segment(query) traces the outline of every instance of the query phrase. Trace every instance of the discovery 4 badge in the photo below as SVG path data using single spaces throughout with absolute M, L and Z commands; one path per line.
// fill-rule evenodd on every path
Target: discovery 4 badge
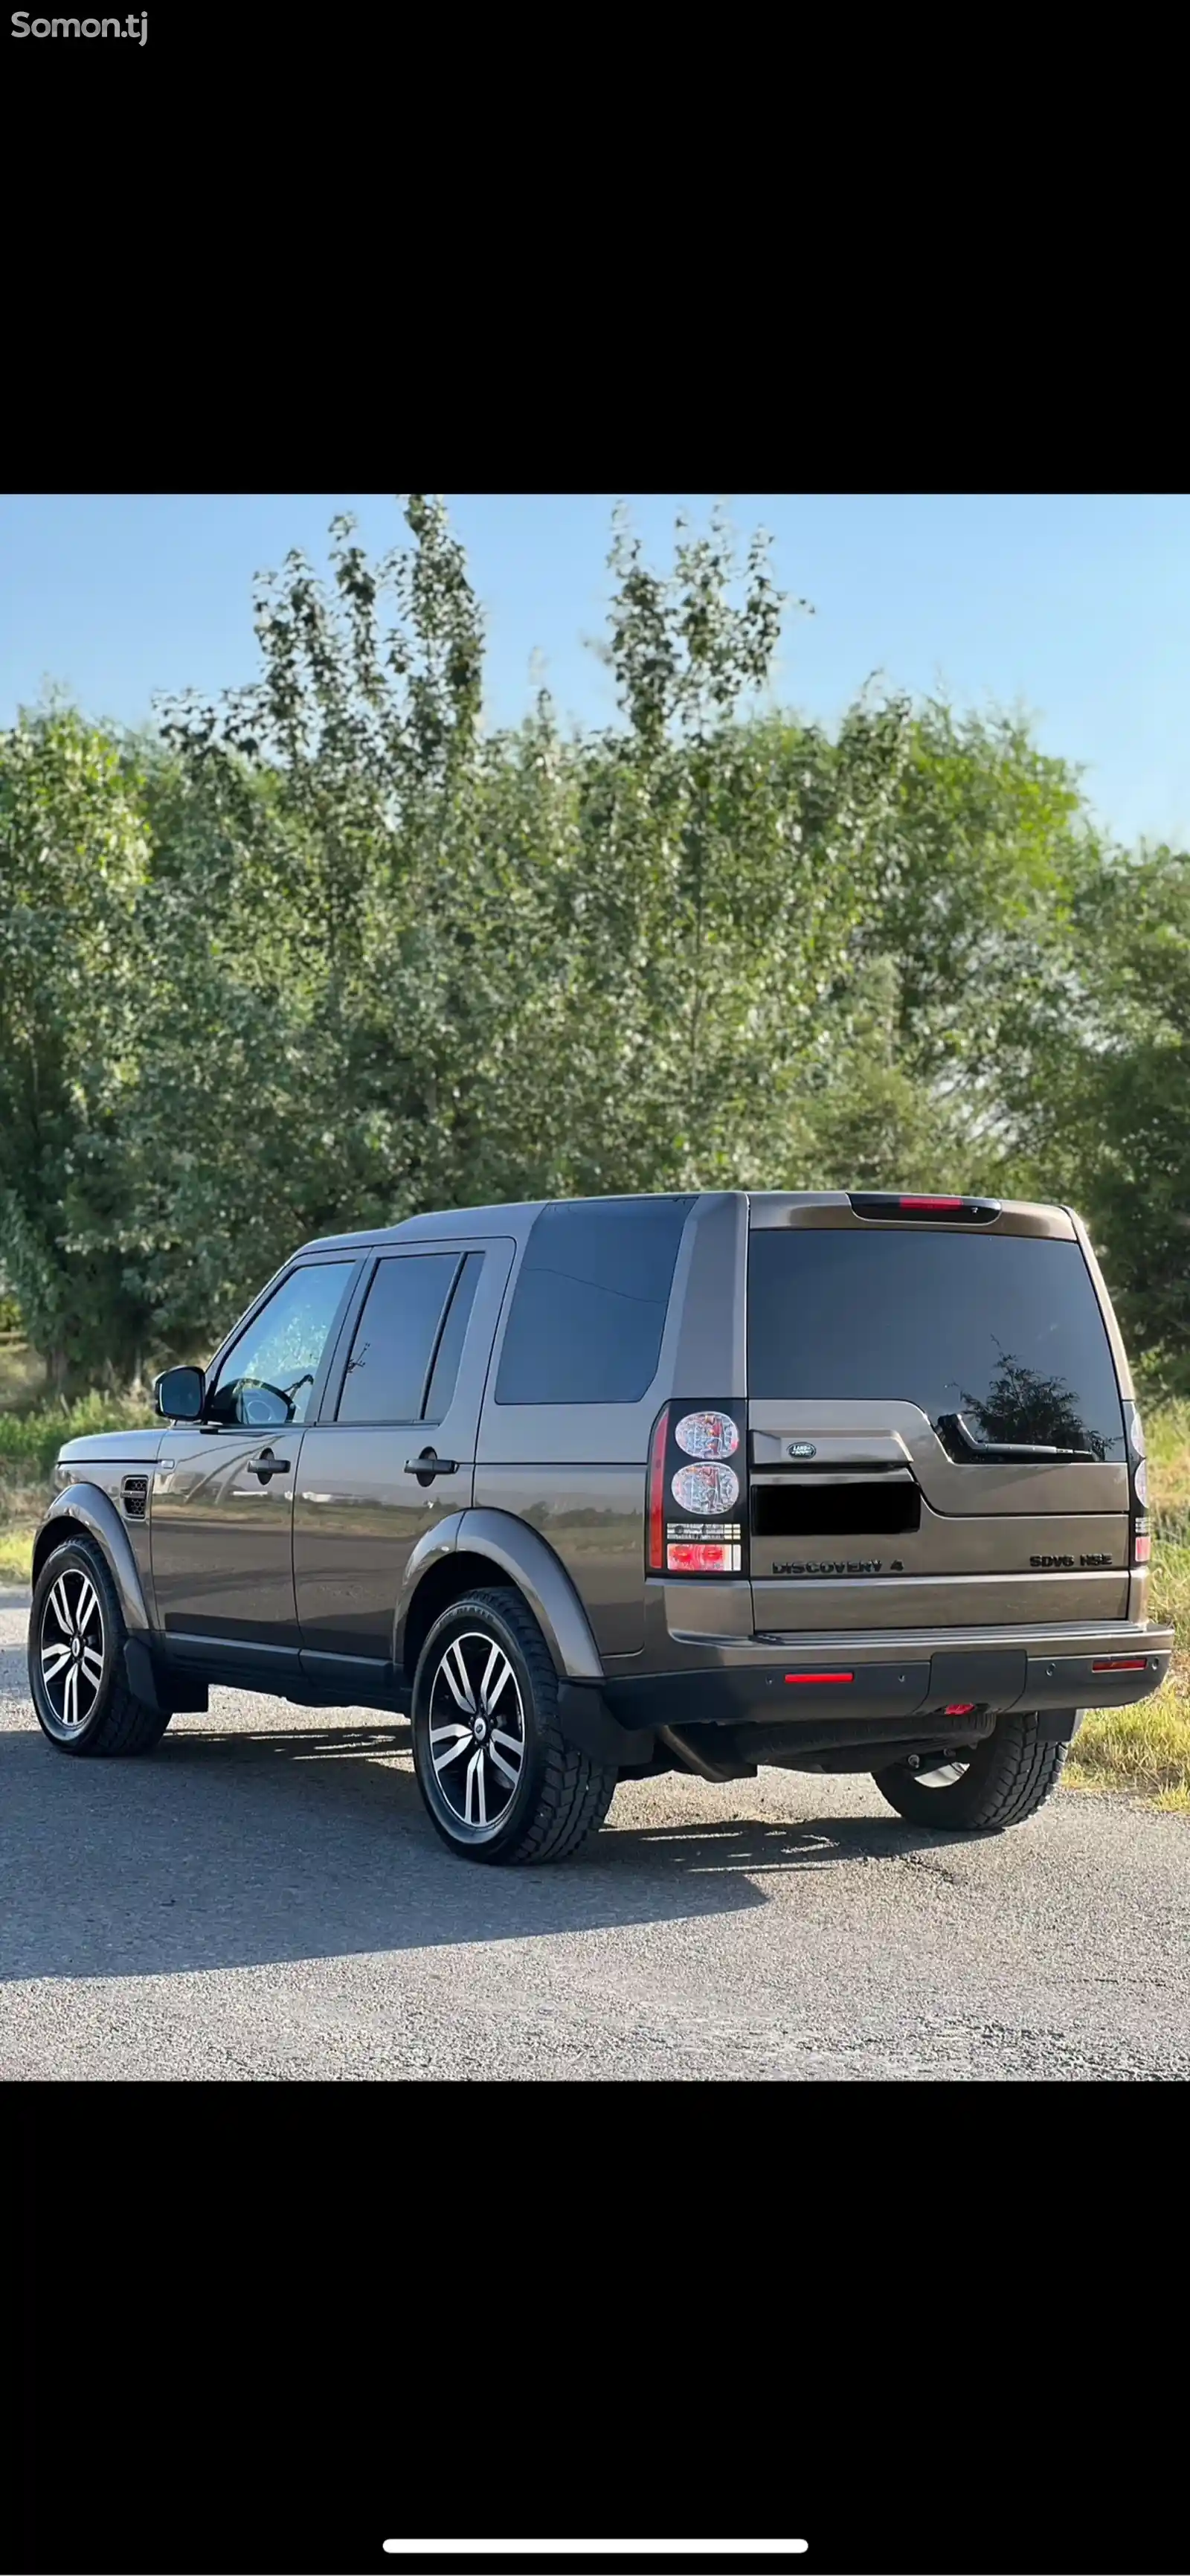
M 775 1577 L 874 1575 L 881 1571 L 881 1560 L 823 1560 L 819 1561 L 790 1561 L 775 1563 L 772 1570 Z M 893 1570 L 901 1570 L 897 1561 Z

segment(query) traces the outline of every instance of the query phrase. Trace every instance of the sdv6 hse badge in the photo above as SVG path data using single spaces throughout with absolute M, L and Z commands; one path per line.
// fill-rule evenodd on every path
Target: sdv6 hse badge
M 792 1458 L 803 1459 L 816 1457 L 817 1452 L 816 1443 L 808 1441 L 794 1441 L 787 1444 L 787 1454 Z

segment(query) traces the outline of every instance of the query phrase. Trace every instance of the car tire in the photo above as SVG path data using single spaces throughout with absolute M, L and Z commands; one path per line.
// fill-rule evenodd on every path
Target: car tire
M 413 1690 L 413 1744 L 416 1775 L 431 1821 L 452 1850 L 475 1861 L 514 1865 L 568 1859 L 603 1824 L 619 1775 L 567 1741 L 558 1726 L 558 1680 L 543 1634 L 519 1593 L 507 1586 L 470 1593 L 442 1613 L 429 1632 L 419 1656 Z
M 991 1736 L 965 1756 L 946 1760 L 923 1755 L 916 1771 L 902 1760 L 871 1775 L 888 1803 L 911 1824 L 946 1830 L 998 1832 L 1035 1814 L 1056 1788 L 1070 1744 L 1039 1737 L 1037 1712 L 1002 1715 Z
M 128 1687 L 123 1654 L 128 1634 L 107 1565 L 97 1544 L 72 1538 L 53 1550 L 42 1566 L 34 1588 L 29 1629 L 28 1663 L 31 1698 L 42 1731 L 59 1750 L 78 1756 L 122 1757 L 146 1754 L 157 1744 L 169 1724 L 169 1716 L 135 1698 Z

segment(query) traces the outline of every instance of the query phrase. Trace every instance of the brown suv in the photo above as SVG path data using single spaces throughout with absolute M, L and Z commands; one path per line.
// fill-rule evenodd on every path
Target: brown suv
M 177 1712 L 205 1709 L 211 1682 L 262 1689 L 308 1704 L 410 1710 L 417 1774 L 432 1821 L 454 1849 L 477 1859 L 518 1862 L 565 1858 L 602 1822 L 618 1779 L 682 1768 L 717 1782 L 753 1776 L 758 1764 L 871 1773 L 895 1809 L 915 1823 L 993 1830 L 1031 1815 L 1055 1784 L 1082 1709 L 1143 1698 L 1166 1673 L 1173 1636 L 1145 1620 L 1149 1535 L 1142 1431 L 1120 1334 L 1083 1226 L 1061 1207 L 886 1194 L 728 1192 L 509 1205 L 451 1212 L 307 1244 L 258 1298 L 206 1370 L 171 1368 L 156 1384 L 164 1430 L 84 1437 L 65 1444 L 37 1545 L 29 1659 L 34 1705 L 47 1737 L 76 1755 L 147 1752 Z

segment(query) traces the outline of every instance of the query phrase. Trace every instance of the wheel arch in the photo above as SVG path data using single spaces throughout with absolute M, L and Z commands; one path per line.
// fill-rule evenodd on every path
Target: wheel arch
M 108 1495 L 99 1488 L 83 1482 L 67 1487 L 52 1503 L 34 1541 L 32 1579 L 35 1586 L 47 1556 L 70 1537 L 87 1538 L 99 1546 L 116 1590 L 124 1620 L 130 1634 L 148 1637 L 150 1626 L 140 1576 L 127 1534 Z
M 602 1662 L 580 1597 L 560 1558 L 538 1533 L 514 1515 L 497 1510 L 473 1509 L 449 1516 L 419 1541 L 408 1561 L 395 1621 L 394 1664 L 411 1681 L 425 1636 L 440 1612 L 471 1589 L 503 1584 L 519 1591 L 539 1624 L 560 1679 L 592 1683 L 604 1680 Z

